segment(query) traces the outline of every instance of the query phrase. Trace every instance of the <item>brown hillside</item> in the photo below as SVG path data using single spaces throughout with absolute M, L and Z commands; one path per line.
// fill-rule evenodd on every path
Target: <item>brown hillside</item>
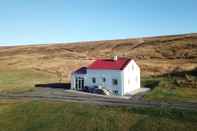
M 112 57 L 113 55 L 117 55 L 123 57 L 127 57 L 135 59 L 140 66 L 142 70 L 142 75 L 156 75 L 165 73 L 169 72 L 178 68 L 181 70 L 189 70 L 197 67 L 197 34 L 188 34 L 184 35 L 165 36 L 157 37 L 152 37 L 133 39 L 112 40 L 91 42 L 86 42 L 66 44 L 43 45 L 27 46 L 3 47 L 0 48 L 0 70 L 15 69 L 30 69 L 37 70 L 47 72 L 54 73 L 58 71 L 63 73 L 66 79 L 69 80 L 69 76 L 70 72 L 83 65 L 87 65 L 89 63 L 94 59 L 102 57 Z

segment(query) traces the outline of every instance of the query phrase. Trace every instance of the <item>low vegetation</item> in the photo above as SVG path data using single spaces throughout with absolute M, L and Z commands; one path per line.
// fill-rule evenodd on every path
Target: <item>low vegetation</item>
M 146 94 L 145 98 L 148 99 L 153 100 L 172 101 L 184 101 L 197 102 L 197 68 L 189 71 L 176 71 L 169 74 L 167 74 L 159 76 L 147 77 L 142 79 L 142 82 L 143 86 L 147 87 L 152 88 L 152 91 L 151 92 Z
M 35 85 L 38 84 L 46 84 L 55 81 L 59 80 L 58 79 L 56 76 L 48 73 L 42 72 L 37 71 L 28 69 L 19 70 L 15 69 L 10 69 L 12 70 L 0 70 L 0 92 L 21 92 L 28 91 L 34 89 Z
M 176 70 L 183 71 L 191 70 L 197 68 L 197 34 L 187 34 L 183 35 L 180 35 L 157 37 L 134 39 L 115 40 L 79 43 L 67 44 L 42 45 L 30 46 L 4 47 L 0 47 L 0 92 L 21 92 L 34 89 L 35 84 L 41 84 L 63 82 L 69 83 L 71 72 L 80 67 L 87 65 L 97 58 L 104 57 L 110 57 L 115 54 L 119 56 L 132 58 L 140 65 L 142 80 L 142 85 L 152 88 L 155 88 L 150 93 L 146 95 L 146 99 L 165 100 L 171 100 L 196 101 L 197 95 L 196 74 L 192 74 L 187 72 L 181 76 L 172 75 L 172 72 Z M 164 74 L 170 74 L 169 76 Z
M 183 35 L 167 36 L 159 37 L 132 39 L 118 40 L 91 42 L 68 44 L 42 45 L 30 46 L 6 47 L 0 47 L 0 93 L 5 92 L 23 92 L 35 89 L 35 85 L 60 82 L 69 82 L 71 72 L 80 67 L 87 65 L 99 57 L 112 57 L 114 54 L 123 57 L 133 58 L 140 65 L 143 86 L 152 88 L 152 91 L 145 95 L 145 99 L 151 100 L 168 101 L 184 101 L 197 102 L 197 75 L 196 71 L 197 63 L 197 34 L 187 34 Z M 171 109 L 143 108 L 137 108 L 109 107 L 81 104 L 77 103 L 51 102 L 25 101 L 17 102 L 0 100 L 0 131 L 56 131 L 69 130 L 73 131 L 80 130 L 88 131 L 92 130 L 99 131 L 148 131 L 164 131 L 168 130 L 181 131 L 196 131 L 197 127 L 197 112 Z
M 110 107 L 91 105 L 75 103 L 53 102 L 24 101 L 19 102 L 9 101 L 0 101 L 0 117 L 1 115 L 0 124 L 0 130 L 5 131 L 64 131 L 62 130 L 73 131 L 83 130 L 88 131 L 120 131 L 158 131 L 174 130 L 183 131 L 195 131 L 197 127 L 197 111 L 190 111 L 171 109 L 149 108 L 114 107 Z

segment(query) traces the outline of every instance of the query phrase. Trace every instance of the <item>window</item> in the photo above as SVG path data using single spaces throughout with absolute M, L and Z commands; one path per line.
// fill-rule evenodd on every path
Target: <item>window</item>
M 117 95 L 118 94 L 118 90 L 114 90 L 113 93 Z
M 102 80 L 103 84 L 104 83 L 106 82 L 106 78 L 103 77 Z
M 118 85 L 118 80 L 116 79 L 112 79 L 112 84 L 114 85 Z
M 132 72 L 134 69 L 134 65 L 132 63 Z
M 92 79 L 92 83 L 96 83 L 96 78 L 94 76 Z
M 135 81 L 138 82 L 138 76 L 135 76 Z
M 128 79 L 128 84 L 130 84 L 130 79 Z

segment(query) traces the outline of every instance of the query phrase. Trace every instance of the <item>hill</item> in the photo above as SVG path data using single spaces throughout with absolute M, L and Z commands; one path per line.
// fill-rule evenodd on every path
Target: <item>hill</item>
M 156 81 L 161 82 L 157 86 L 156 91 L 156 95 L 158 98 L 158 88 L 160 93 L 169 96 L 169 90 L 171 93 L 171 89 L 166 91 L 166 87 L 173 87 L 173 88 L 186 86 L 190 88 L 195 88 L 197 87 L 196 80 L 197 78 L 195 73 L 185 74 L 180 77 L 167 75 L 176 72 L 183 72 L 196 71 L 197 63 L 197 32 L 192 34 L 150 37 L 131 39 L 110 40 L 100 41 L 93 41 L 74 43 L 66 43 L 43 45 L 20 46 L 6 47 L 0 47 L 0 87 L 0 91 L 23 91 L 35 88 L 35 84 L 55 82 L 69 82 L 71 72 L 80 67 L 88 64 L 94 60 L 94 59 L 107 57 L 108 59 L 114 55 L 118 55 L 120 57 L 128 57 L 134 59 L 139 65 L 141 69 L 142 81 L 142 85 L 150 85 Z M 182 90 L 177 92 L 189 92 L 192 99 L 197 97 L 196 89 L 192 89 Z M 160 86 L 165 89 L 165 93 L 161 92 Z M 181 97 L 186 96 L 181 93 Z
M 117 55 L 120 57 L 127 57 L 135 59 L 140 66 L 142 70 L 142 75 L 156 75 L 169 72 L 176 68 L 187 70 L 192 69 L 197 66 L 197 34 L 187 34 L 183 35 L 177 35 L 156 37 L 152 37 L 133 39 L 111 40 L 104 41 L 86 42 L 66 44 L 43 45 L 27 46 L 5 47 L 0 47 L 0 54 L 1 68 L 31 68 L 50 72 L 54 72 L 58 70 L 63 71 L 66 76 L 72 71 L 82 65 L 90 63 L 94 59 L 102 57 L 112 57 L 113 55 Z

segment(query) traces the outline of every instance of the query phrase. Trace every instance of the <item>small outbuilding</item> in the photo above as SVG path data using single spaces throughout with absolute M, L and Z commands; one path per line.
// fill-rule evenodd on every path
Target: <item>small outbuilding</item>
M 96 60 L 91 64 L 87 67 L 82 67 L 79 69 L 73 72 L 71 76 L 71 89 L 78 90 L 82 90 L 85 88 L 97 88 L 102 89 L 108 92 L 113 95 L 117 95 L 122 96 L 131 93 L 136 90 L 140 88 L 140 69 L 139 67 L 134 60 L 126 58 L 119 58 L 116 56 L 112 59 L 100 59 Z

